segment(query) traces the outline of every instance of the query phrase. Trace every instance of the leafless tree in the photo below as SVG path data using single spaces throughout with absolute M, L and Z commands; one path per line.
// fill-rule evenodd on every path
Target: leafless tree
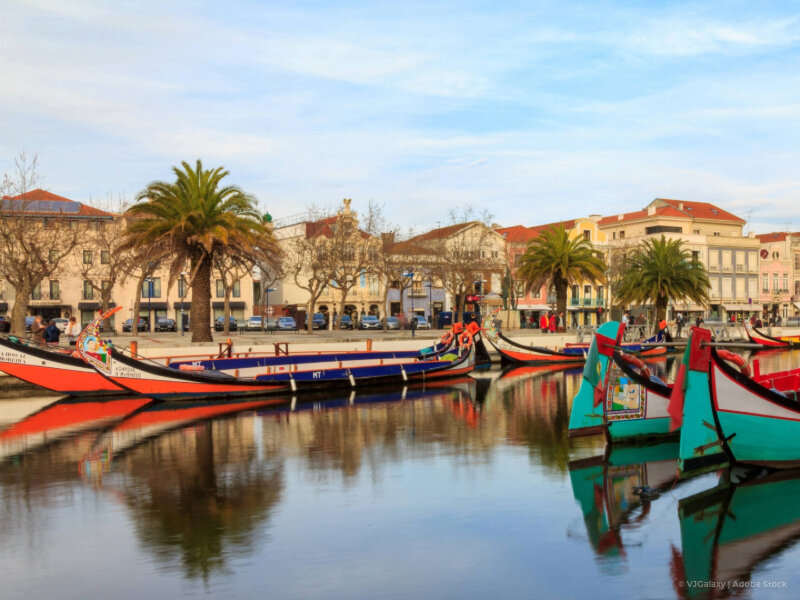
M 11 314 L 11 332 L 17 335 L 25 335 L 25 318 L 32 292 L 46 278 L 50 278 L 59 271 L 79 241 L 77 222 L 71 222 L 67 213 L 55 212 L 52 206 L 46 207 L 37 202 L 35 191 L 40 182 L 37 157 L 30 158 L 22 151 L 15 159 L 15 170 L 10 174 L 4 174 L 0 187 L 0 275 L 14 290 L 15 299 Z

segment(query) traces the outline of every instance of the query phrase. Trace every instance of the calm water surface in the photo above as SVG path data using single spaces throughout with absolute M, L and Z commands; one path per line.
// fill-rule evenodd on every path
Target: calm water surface
M 152 403 L 141 398 L 101 402 L 62 402 L 33 398 L 0 400 L 0 578 L 2 598 L 174 598 L 178 597 L 273 598 L 709 598 L 714 597 L 783 598 L 800 596 L 800 477 L 760 478 L 739 483 L 743 473 L 722 471 L 675 483 L 676 444 L 616 449 L 604 457 L 605 443 L 599 436 L 568 441 L 566 433 L 571 399 L 579 384 L 580 372 L 523 370 L 489 371 L 435 388 L 418 388 L 305 402 L 273 399 L 243 403 Z M 783 353 L 760 358 L 762 370 L 796 363 L 800 355 Z M 673 366 L 662 359 L 651 367 L 669 376 Z M 647 499 L 635 492 L 640 485 L 660 490 Z

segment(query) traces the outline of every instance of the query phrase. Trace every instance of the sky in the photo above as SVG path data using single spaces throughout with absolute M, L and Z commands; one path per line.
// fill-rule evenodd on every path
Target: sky
M 535 225 L 583 216 L 640 210 L 656 197 L 711 202 L 746 219 L 755 233 L 800 228 L 800 6 L 795 2 L 524 1 L 520 2 L 364 2 L 262 1 L 176 2 L 6 0 L 0 8 L 0 173 L 12 171 L 19 152 L 37 156 L 44 187 L 55 194 L 95 205 L 122 197 L 130 201 L 152 181 L 173 179 L 172 167 L 201 158 L 206 167 L 224 166 L 230 173 L 226 181 L 255 196 L 261 208 L 280 220 L 312 208 L 335 209 L 349 197 L 355 210 L 365 210 L 370 201 L 380 204 L 390 225 L 422 231 L 447 221 L 450 209 L 488 210 L 501 225 Z

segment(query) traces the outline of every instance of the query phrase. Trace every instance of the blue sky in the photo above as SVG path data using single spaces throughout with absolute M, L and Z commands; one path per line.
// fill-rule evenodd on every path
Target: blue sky
M 20 150 L 37 155 L 48 190 L 81 201 L 123 196 L 130 200 L 151 181 L 171 178 L 171 166 L 201 157 L 207 166 L 225 165 L 231 181 L 253 195 L 278 219 L 312 207 L 334 207 L 348 196 L 359 210 L 371 200 L 383 204 L 390 223 L 422 230 L 446 220 L 449 208 L 467 205 L 491 211 L 498 223 L 532 225 L 597 213 L 607 214 L 640 209 L 657 196 L 711 202 L 751 220 L 754 232 L 800 227 L 800 7 L 797 3 L 711 2 L 299 2 L 107 2 L 5 1 L 0 22 L 0 172 L 10 171 Z

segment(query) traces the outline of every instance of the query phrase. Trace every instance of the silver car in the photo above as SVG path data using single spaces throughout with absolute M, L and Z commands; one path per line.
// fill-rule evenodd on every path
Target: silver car
M 386 320 L 386 326 L 387 330 L 396 330 L 400 329 L 400 321 L 398 317 L 390 316 L 391 317 L 386 317 L 385 322 Z

